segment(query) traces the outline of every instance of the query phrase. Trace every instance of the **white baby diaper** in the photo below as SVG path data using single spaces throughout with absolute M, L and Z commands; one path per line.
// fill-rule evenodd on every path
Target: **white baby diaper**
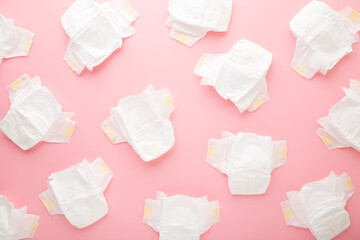
M 329 176 L 319 181 L 309 183 L 303 186 L 300 191 L 293 191 L 287 193 L 288 200 L 281 202 L 282 209 L 287 226 L 288 225 L 305 228 L 309 228 L 309 229 L 317 240 L 328 240 L 333 238 L 348 228 L 350 224 L 349 214 L 344 208 L 348 200 L 355 191 L 350 178 L 345 172 L 340 177 L 331 172 Z
M 236 135 L 223 131 L 221 139 L 210 139 L 208 145 L 207 158 L 207 162 L 224 174 L 228 175 L 228 182 L 231 194 L 250 195 L 261 194 L 265 193 L 269 185 L 272 171 L 276 168 L 286 163 L 287 151 L 286 141 L 272 141 L 271 137 L 263 136 L 259 136 L 252 133 L 239 133 Z
M 348 7 L 338 13 L 333 10 L 323 2 L 317 1 L 312 1 L 307 5 L 294 17 L 290 23 L 290 28 L 295 37 L 297 38 L 295 51 L 291 66 L 298 74 L 310 80 L 319 70 L 324 75 L 344 56 L 352 51 L 352 44 L 359 42 L 358 32 L 360 29 L 360 14 Z
M 173 128 L 169 118 L 170 114 L 174 109 L 174 105 L 172 95 L 168 89 L 164 89 L 157 91 L 150 85 L 142 94 L 135 96 L 129 96 L 120 100 L 118 106 L 111 109 L 111 116 L 102 123 L 101 127 L 113 144 L 124 142 L 128 142 L 142 159 L 147 162 L 159 157 L 168 151 L 173 147 L 175 140 Z
M 23 56 L 27 56 L 32 44 L 32 38 L 33 40 L 34 33 L 22 28 L 18 27 L 14 25 L 14 21 L 12 19 L 8 19 L 1 15 L 0 16 L 0 65 L 4 58 L 9 58 Z
M 169 0 L 169 4 L 168 8 L 169 12 L 169 16 L 166 22 L 167 25 L 172 28 L 169 36 L 190 47 L 196 42 L 205 36 L 209 31 L 220 32 L 226 32 L 230 21 L 232 6 L 232 0 Z
M 65 170 L 51 174 L 47 182 L 48 188 L 45 192 L 41 193 L 39 197 L 50 215 L 59 214 L 64 214 L 70 223 L 78 228 L 84 228 L 94 223 L 107 214 L 108 208 L 106 200 L 103 193 L 107 186 L 113 176 L 112 172 L 106 164 L 101 158 L 96 158 L 91 164 L 85 159 L 80 163 L 73 166 Z
M 360 81 L 352 80 L 350 82 L 350 89 L 344 88 L 343 89 L 345 92 L 346 96 L 332 107 L 331 107 L 327 116 L 319 119 L 318 122 L 322 127 L 317 130 L 316 132 L 320 137 L 328 149 L 340 148 L 345 147 L 352 147 L 358 151 L 360 151 Z
M 28 238 L 32 238 L 36 232 L 38 226 L 39 216 L 34 215 L 25 213 L 28 211 L 26 206 L 20 209 L 16 209 L 11 202 L 10 203 L 6 197 L 0 195 L 0 240 L 14 240 Z
M 266 101 L 268 100 L 268 91 L 265 77 L 272 61 L 272 54 L 259 46 L 249 41 L 242 39 L 226 54 L 203 54 L 195 68 L 194 73 L 202 78 L 201 84 L 213 86 L 223 99 L 230 99 L 237 107 L 241 113 L 247 110 L 250 112 L 254 111 Z
M 62 107 L 56 100 L 54 96 L 45 86 L 41 86 L 41 79 L 37 76 L 31 79 L 30 77 L 24 74 L 7 87 L 11 104 L 10 108 L 6 116 L 0 122 L 0 130 L 17 145 L 23 150 L 27 150 L 41 141 L 56 143 L 65 143 L 69 142 L 75 128 L 75 122 L 71 119 L 74 113 L 63 112 L 61 111 Z
M 66 53 L 64 58 L 73 71 L 79 74 L 83 71 L 84 67 L 92 71 L 93 68 L 101 63 L 108 57 L 118 48 L 122 46 L 122 39 L 135 34 L 135 30 L 131 25 L 138 17 L 136 10 L 125 0 L 114 0 L 99 4 L 91 0 L 77 0 L 66 12 L 61 19 L 62 24 L 66 32 L 70 38 Z
M 147 224 L 160 234 L 159 240 L 173 240 L 177 239 L 188 240 L 200 240 L 200 235 L 207 231 L 213 224 L 219 222 L 220 208 L 218 201 L 209 202 L 206 196 L 199 198 L 195 198 L 182 195 L 179 195 L 168 197 L 163 192 L 158 192 L 156 199 L 146 199 L 145 204 L 143 222 Z

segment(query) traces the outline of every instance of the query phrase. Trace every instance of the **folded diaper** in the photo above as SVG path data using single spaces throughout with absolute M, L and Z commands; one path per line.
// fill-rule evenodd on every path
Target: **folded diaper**
M 14 25 L 14 21 L 12 19 L 8 19 L 1 15 L 0 16 L 0 65 L 4 58 L 9 58 L 23 56 L 27 56 L 32 44 L 32 38 L 33 40 L 34 33 L 22 28 L 18 27 Z
M 19 209 L 16 209 L 12 203 L 8 201 L 6 197 L 0 195 L 0 240 L 14 240 L 28 238 L 33 238 L 38 226 L 39 216 L 30 214 L 27 214 L 27 208 L 26 206 Z
M 6 116 L 0 122 L 0 130 L 17 145 L 23 150 L 27 150 L 41 141 L 56 143 L 68 143 L 70 140 L 75 129 L 75 121 L 71 120 L 74 113 L 62 112 L 62 108 L 55 98 L 55 97 L 45 86 L 41 86 L 41 79 L 37 76 L 31 79 L 30 77 L 24 74 L 7 87 L 11 104 L 10 108 Z
M 195 68 L 194 73 L 202 78 L 201 84 L 213 86 L 223 99 L 230 99 L 237 107 L 241 113 L 247 110 L 250 112 L 254 111 L 268 100 L 268 93 L 266 79 L 266 75 L 272 61 L 272 54 L 259 46 L 247 40 L 242 39 L 226 54 L 203 54 Z
M 70 223 L 78 228 L 84 228 L 94 223 L 107 214 L 108 208 L 106 200 L 103 193 L 113 176 L 112 172 L 107 165 L 101 158 L 96 158 L 91 164 L 85 159 L 80 163 L 73 166 L 65 170 L 51 174 L 47 182 L 48 188 L 45 192 L 41 193 L 39 197 L 45 207 L 51 215 L 58 214 L 64 214 Z
M 344 172 L 340 177 L 331 172 L 329 176 L 319 181 L 309 183 L 303 186 L 300 191 L 293 191 L 287 193 L 288 200 L 281 202 L 281 206 L 284 216 L 287 225 L 304 228 L 308 228 L 317 240 L 329 240 L 337 236 L 350 226 L 350 218 L 348 213 L 344 208 L 349 198 L 356 192 L 349 176 Z
M 177 239 L 186 240 L 200 240 L 200 235 L 209 230 L 212 225 L 219 222 L 220 212 L 220 207 L 218 201 L 209 202 L 206 196 L 199 198 L 190 197 L 182 195 L 178 195 L 170 197 L 167 197 L 165 193 L 159 192 L 158 191 L 156 199 L 147 199 L 145 202 L 144 215 L 143 222 L 147 224 L 160 234 L 159 240 L 173 240 Z
M 265 193 L 269 185 L 271 177 L 271 173 L 274 169 L 279 167 L 286 163 L 287 151 L 287 146 L 286 141 L 273 141 L 271 137 L 261 136 L 251 133 L 238 133 L 237 136 L 223 130 L 222 139 L 210 139 L 209 141 L 207 155 L 207 162 L 217 169 L 221 172 L 228 175 L 228 182 L 231 194 L 250 195 L 262 194 Z
M 172 28 L 170 33 L 170 37 L 190 47 L 199 40 L 204 37 L 209 31 L 220 32 L 226 32 L 230 21 L 232 6 L 232 0 L 169 0 L 169 4 L 168 8 L 169 12 L 169 16 L 166 22 L 167 25 Z
M 74 4 L 68 9 L 61 19 L 62 24 L 66 32 L 70 38 L 65 56 L 64 58 L 72 70 L 79 74 L 86 68 L 91 71 L 96 66 L 100 64 L 118 48 L 122 46 L 123 39 L 136 33 L 131 25 L 138 17 L 136 10 L 125 0 L 114 0 L 99 4 L 91 0 L 76 0 Z
M 146 162 L 153 160 L 161 156 L 170 150 L 173 146 L 175 142 L 173 127 L 169 118 L 170 114 L 174 109 L 174 105 L 172 95 L 168 89 L 156 90 L 150 85 L 142 94 L 135 96 L 128 96 L 120 100 L 118 106 L 111 109 L 111 116 L 102 123 L 101 127 L 107 136 L 113 144 L 124 142 L 128 142 L 142 159 Z
M 352 80 L 350 82 L 350 89 L 344 88 L 343 89 L 345 92 L 346 96 L 333 106 L 331 107 L 327 116 L 319 119 L 318 122 L 322 127 L 317 130 L 316 132 L 320 137 L 328 149 L 340 148 L 347 147 L 352 147 L 358 151 L 360 151 L 360 81 Z
M 319 70 L 325 76 L 327 71 L 333 68 L 338 61 L 344 56 L 352 51 L 352 45 L 360 40 L 358 34 L 360 27 L 360 14 L 348 7 L 338 13 L 333 10 L 323 2 L 317 1 L 312 1 L 307 5 L 294 17 L 290 23 L 290 28 L 295 37 L 297 38 L 295 51 L 291 66 L 298 74 L 310 80 Z

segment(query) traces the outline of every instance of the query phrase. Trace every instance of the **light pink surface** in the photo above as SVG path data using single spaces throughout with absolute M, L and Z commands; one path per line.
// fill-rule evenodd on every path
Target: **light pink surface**
M 169 195 L 182 194 L 197 196 L 208 195 L 210 200 L 219 200 L 221 207 L 221 220 L 202 236 L 202 240 L 269 239 L 314 239 L 309 230 L 286 226 L 279 203 L 287 198 L 285 192 L 298 189 L 306 183 L 318 180 L 328 175 L 332 169 L 337 175 L 345 171 L 351 176 L 356 192 L 345 207 L 350 212 L 351 226 L 336 239 L 360 239 L 360 153 L 352 149 L 328 150 L 314 131 L 319 127 L 315 120 L 326 115 L 330 107 L 344 97 L 342 86 L 349 87 L 349 78 L 360 79 L 360 44 L 354 44 L 354 52 L 344 58 L 324 77 L 318 74 L 310 81 L 302 78 L 289 67 L 295 47 L 295 39 L 287 26 L 293 17 L 309 0 L 262 0 L 234 1 L 232 19 L 227 33 L 210 33 L 191 48 L 185 46 L 169 38 L 170 29 L 165 26 L 168 1 L 130 0 L 141 16 L 134 25 L 137 33 L 124 41 L 124 45 L 99 67 L 90 72 L 85 70 L 81 76 L 75 75 L 63 60 L 69 38 L 61 27 L 60 18 L 74 0 L 51 1 L 47 0 L 0 0 L 0 14 L 15 20 L 15 24 L 35 33 L 34 42 L 28 57 L 16 58 L 5 60 L 0 67 L 0 118 L 4 117 L 10 105 L 6 87 L 24 72 L 32 77 L 39 74 L 43 82 L 54 94 L 65 111 L 74 111 L 77 127 L 70 144 L 55 144 L 41 143 L 29 151 L 23 151 L 0 133 L 0 194 L 6 196 L 18 208 L 27 204 L 30 213 L 40 215 L 40 224 L 34 239 L 44 240 L 101 239 L 158 239 L 158 233 L 142 222 L 144 202 L 146 198 L 154 198 L 157 190 L 161 190 Z M 175 131 L 176 142 L 174 148 L 164 156 L 150 163 L 143 162 L 128 144 L 112 145 L 100 128 L 100 123 L 109 116 L 110 110 L 122 97 L 140 93 L 151 83 L 157 89 L 169 87 L 174 97 L 175 109 L 171 116 Z M 241 114 L 231 102 L 223 100 L 212 87 L 200 86 L 200 78 L 191 73 L 203 52 L 214 53 L 225 53 L 242 37 L 252 41 L 273 53 L 273 61 L 267 76 L 270 100 L 255 112 Z M 208 138 L 220 138 L 222 129 L 235 133 L 240 131 L 272 136 L 274 140 L 288 140 L 288 163 L 274 171 L 267 193 L 259 196 L 232 196 L 227 186 L 227 177 L 205 162 Z M 46 189 L 46 179 L 53 172 L 62 170 L 87 158 L 91 162 L 99 155 L 116 174 L 105 192 L 109 207 L 109 214 L 92 226 L 81 230 L 74 227 L 62 215 L 50 216 L 38 198 L 39 194 Z M 326 1 L 330 7 L 338 11 L 349 5 L 360 12 L 360 0 Z

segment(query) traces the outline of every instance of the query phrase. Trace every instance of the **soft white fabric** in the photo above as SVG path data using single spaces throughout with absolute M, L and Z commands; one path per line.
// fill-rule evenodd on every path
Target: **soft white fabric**
M 346 96 L 332 107 L 329 111 L 328 116 L 319 119 L 318 122 L 322 127 L 315 132 L 320 136 L 326 146 L 330 149 L 346 147 L 352 147 L 358 151 L 360 151 L 360 81 L 352 80 L 350 82 L 350 89 L 344 88 L 343 89 L 345 92 Z
M 263 136 L 259 136 L 252 133 L 239 133 L 236 135 L 223 131 L 221 139 L 210 139 L 208 145 L 207 162 L 224 174 L 228 175 L 228 181 L 230 190 L 232 194 L 250 195 L 261 194 L 265 193 L 269 185 L 272 171 L 276 168 L 286 163 L 286 158 L 287 148 L 286 141 L 272 141 L 271 137 Z
M 75 123 L 72 119 L 73 113 L 61 112 L 62 107 L 56 100 L 54 96 L 45 86 L 41 86 L 41 79 L 37 76 L 31 79 L 30 77 L 24 74 L 7 87 L 11 104 L 10 108 L 6 116 L 0 122 L 0 130 L 17 145 L 24 150 L 27 150 L 42 141 L 57 143 L 68 143 L 74 131 Z
M 160 234 L 159 240 L 172 240 L 176 239 L 187 240 L 200 240 L 200 235 L 207 231 L 215 223 L 219 222 L 220 208 L 218 201 L 209 202 L 206 196 L 199 198 L 195 198 L 182 195 L 179 195 L 168 197 L 163 192 L 157 192 L 157 199 L 148 199 L 145 201 L 145 205 L 143 222 L 147 224 Z
M 8 19 L 1 15 L 0 16 L 0 65 L 4 58 L 9 58 L 23 56 L 27 56 L 32 44 L 32 40 L 34 35 L 34 33 L 14 25 L 14 21 L 12 19 Z
M 265 77 L 272 61 L 272 54 L 259 46 L 247 40 L 242 39 L 226 54 L 203 54 L 196 67 L 193 73 L 203 78 L 200 84 L 213 86 L 223 99 L 230 99 L 238 108 L 241 113 L 247 110 L 250 112 L 254 111 L 266 101 L 268 100 L 268 94 L 266 81 Z
M 190 47 L 196 42 L 205 36 L 209 31 L 220 32 L 226 32 L 230 21 L 232 8 L 232 0 L 169 0 L 169 4 L 168 8 L 169 12 L 169 16 L 166 22 L 167 25 L 172 28 L 170 33 L 170 37 Z
M 6 197 L 0 195 L 0 240 L 14 240 L 28 238 L 32 238 L 36 232 L 39 220 L 39 216 L 34 215 L 25 213 L 27 212 L 27 206 L 20 209 L 16 209 L 11 202 L 10 203 Z
M 300 191 L 293 191 L 287 193 L 288 200 L 281 202 L 281 205 L 287 225 L 305 228 L 309 228 L 313 235 L 319 240 L 328 240 L 333 238 L 349 227 L 350 223 L 349 213 L 344 208 L 348 200 L 355 191 L 350 178 L 345 172 L 340 177 L 331 172 L 329 176 L 319 181 L 309 183 L 303 186 Z
M 45 207 L 51 215 L 58 214 L 64 214 L 65 216 L 71 224 L 79 228 L 84 228 L 94 223 L 107 214 L 108 208 L 106 200 L 103 193 L 107 186 L 113 176 L 112 172 L 101 158 L 96 158 L 91 164 L 85 159 L 80 163 L 73 166 L 65 170 L 51 174 L 47 182 L 48 189 L 39 196 Z
M 338 13 L 333 10 L 323 2 L 317 1 L 312 1 L 307 5 L 294 17 L 290 23 L 290 28 L 295 37 L 297 38 L 295 51 L 291 66 L 297 73 L 310 80 L 319 70 L 324 75 L 344 56 L 352 51 L 352 44 L 358 42 L 359 38 L 357 33 L 360 29 L 360 15 L 349 7 Z
M 170 114 L 174 109 L 173 99 L 169 90 L 168 89 L 164 89 L 157 91 L 150 85 L 142 94 L 135 96 L 128 96 L 120 100 L 118 106 L 111 109 L 111 116 L 102 123 L 101 127 L 113 144 L 124 142 L 128 142 L 142 159 L 147 162 L 156 159 L 171 149 L 175 142 L 173 127 L 169 118 Z
M 64 58 L 73 71 L 80 74 L 85 67 L 91 71 L 96 66 L 100 64 L 116 50 L 122 46 L 122 39 L 135 34 L 135 29 L 130 25 L 138 18 L 138 14 L 132 6 L 125 0 L 114 0 L 99 4 L 91 0 L 77 0 L 66 12 L 61 19 L 62 24 L 66 32 L 70 38 L 66 53 Z

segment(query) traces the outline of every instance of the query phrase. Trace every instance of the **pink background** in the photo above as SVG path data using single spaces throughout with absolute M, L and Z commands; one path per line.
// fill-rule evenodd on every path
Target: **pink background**
M 202 236 L 202 240 L 228 239 L 314 239 L 309 230 L 286 226 L 279 203 L 286 199 L 286 191 L 299 190 L 304 184 L 326 177 L 332 169 L 337 175 L 345 171 L 351 176 L 356 191 L 345 207 L 350 212 L 351 226 L 336 239 L 360 239 L 360 153 L 352 149 L 328 150 L 314 131 L 319 127 L 315 120 L 326 115 L 330 107 L 344 97 L 342 86 L 349 87 L 349 78 L 360 79 L 360 44 L 354 44 L 354 52 L 343 58 L 326 77 L 318 74 L 310 81 L 300 77 L 289 67 L 295 47 L 295 39 L 287 26 L 293 17 L 309 0 L 258 0 L 246 1 L 234 0 L 232 18 L 227 33 L 210 33 L 190 49 L 168 37 L 170 29 L 165 26 L 168 0 L 131 0 L 130 2 L 141 16 L 134 24 L 137 33 L 124 41 L 124 46 L 92 72 L 85 70 L 80 77 L 72 72 L 63 59 L 69 38 L 61 27 L 60 18 L 74 0 L 51 1 L 47 0 L 0 0 L 0 14 L 15 20 L 15 24 L 35 33 L 34 42 L 28 57 L 16 58 L 5 60 L 0 67 L 0 119 L 5 116 L 10 106 L 6 87 L 25 72 L 32 77 L 39 75 L 42 81 L 54 94 L 65 111 L 75 111 L 76 130 L 70 144 L 55 144 L 41 143 L 29 151 L 23 151 L 0 133 L 0 194 L 6 196 L 18 208 L 27 204 L 30 213 L 40 215 L 40 224 L 34 239 L 44 240 L 101 239 L 158 239 L 158 233 L 142 222 L 144 202 L 145 198 L 154 198 L 157 190 L 162 190 L 169 195 L 182 194 L 199 197 L 205 195 L 211 200 L 219 200 L 221 207 L 221 221 Z M 100 123 L 109 116 L 110 110 L 122 97 L 141 93 L 151 83 L 157 89 L 169 87 L 174 97 L 175 109 L 171 116 L 177 142 L 168 154 L 150 163 L 143 162 L 128 144 L 112 145 L 100 128 Z M 220 138 L 222 129 L 235 133 L 240 131 L 272 136 L 274 140 L 288 140 L 288 163 L 273 172 L 271 182 L 266 194 L 258 196 L 232 196 L 228 190 L 227 177 L 205 162 L 208 138 Z M 214 53 L 226 53 L 241 38 L 253 41 L 273 53 L 273 61 L 267 76 L 268 87 L 270 100 L 255 112 L 241 114 L 231 102 L 223 100 L 212 87 L 200 86 L 200 78 L 191 73 L 203 52 Z M 80 230 L 72 226 L 62 215 L 50 216 L 38 198 L 39 194 L 46 189 L 46 178 L 53 172 L 62 170 L 80 162 L 84 157 L 91 161 L 99 156 L 103 158 L 115 174 L 105 193 L 109 208 L 109 214 L 91 227 Z M 336 12 L 349 5 L 360 12 L 360 0 L 325 0 Z

